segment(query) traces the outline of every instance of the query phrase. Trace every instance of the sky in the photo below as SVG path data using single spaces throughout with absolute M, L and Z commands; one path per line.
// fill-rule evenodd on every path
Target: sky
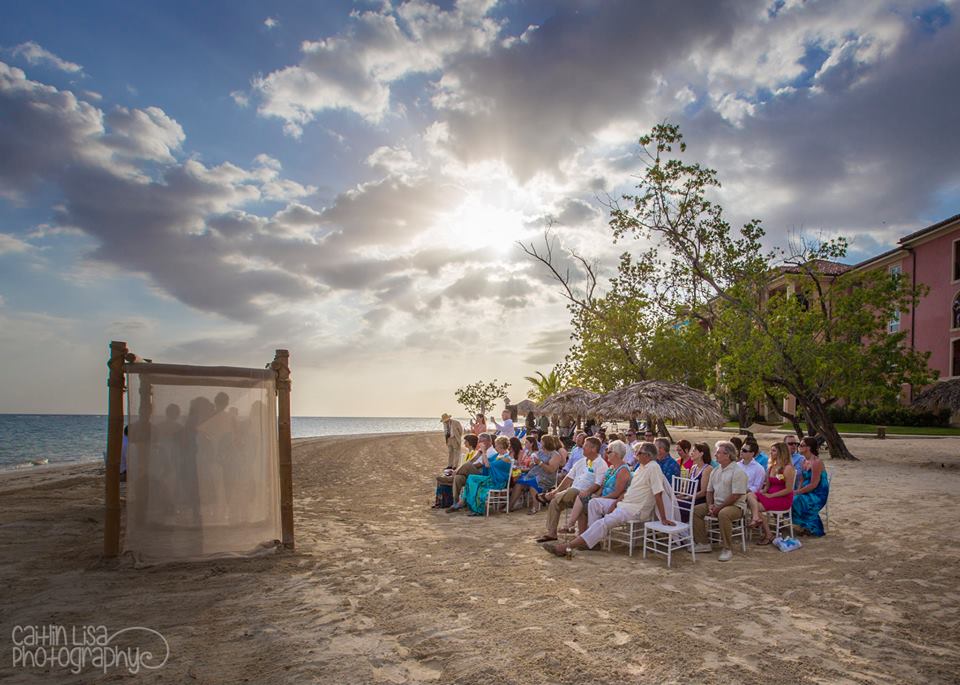
M 77 2 L 6 3 L 0 33 L 0 412 L 104 413 L 108 342 L 122 339 L 140 356 L 171 363 L 263 366 L 280 346 L 291 351 L 294 415 L 429 416 L 456 410 L 453 391 L 477 379 L 509 381 L 514 402 L 530 388 L 523 378 L 561 362 L 568 347 L 569 316 L 552 280 L 515 243 L 540 239 L 548 224 L 560 244 L 599 261 L 607 277 L 630 242 L 613 244 L 604 200 L 630 192 L 643 165 L 636 140 L 661 120 L 679 123 L 689 146 L 687 155 L 718 170 L 723 186 L 717 196 L 732 223 L 762 218 L 770 246 L 801 235 L 847 235 L 852 263 L 890 248 L 903 235 L 960 212 L 960 35 L 956 2 L 750 0 L 689 2 L 464 0 L 460 2 Z

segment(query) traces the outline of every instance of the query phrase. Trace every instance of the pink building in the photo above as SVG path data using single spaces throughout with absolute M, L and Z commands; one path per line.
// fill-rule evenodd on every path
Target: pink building
M 949 218 L 910 234 L 899 240 L 897 248 L 857 264 L 854 269 L 885 269 L 892 273 L 901 273 L 915 283 L 925 284 L 930 290 L 913 311 L 901 312 L 900 316 L 889 324 L 890 332 L 901 330 L 907 332 L 907 341 L 914 349 L 930 352 L 929 367 L 938 371 L 941 379 L 960 377 L 960 213 Z M 903 401 L 910 402 L 911 389 L 905 388 Z

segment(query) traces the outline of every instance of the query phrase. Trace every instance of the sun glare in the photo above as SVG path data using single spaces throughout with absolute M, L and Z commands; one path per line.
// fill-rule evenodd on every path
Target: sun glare
M 460 206 L 450 218 L 447 232 L 457 243 L 482 249 L 493 249 L 499 252 L 505 252 L 511 248 L 516 240 L 522 237 L 523 229 L 523 218 L 521 212 L 484 203 L 474 198 L 470 198 Z

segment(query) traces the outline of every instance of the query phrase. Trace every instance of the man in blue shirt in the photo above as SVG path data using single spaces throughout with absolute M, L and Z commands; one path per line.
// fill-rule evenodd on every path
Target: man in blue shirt
M 676 459 L 675 460 L 669 452 L 671 446 L 671 442 L 668 438 L 663 437 L 655 439 L 654 443 L 657 449 L 657 461 L 666 479 L 668 484 L 673 484 L 673 477 L 681 475 L 680 467 Z
M 584 457 L 584 453 L 583 448 L 586 435 L 582 430 L 575 433 L 574 438 L 575 445 L 570 452 L 566 463 L 561 470 L 561 474 L 565 474 L 568 473 L 575 463 Z
M 796 471 L 796 483 L 800 482 L 802 467 L 804 461 L 804 457 L 798 453 L 799 443 L 799 438 L 791 434 L 786 437 L 785 442 L 791 454 L 792 463 Z

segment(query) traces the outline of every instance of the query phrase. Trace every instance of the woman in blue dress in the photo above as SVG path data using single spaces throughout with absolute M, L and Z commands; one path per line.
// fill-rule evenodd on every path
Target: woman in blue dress
M 818 455 L 818 446 L 815 438 L 804 437 L 799 444 L 799 451 L 805 460 L 802 466 L 802 478 L 800 486 L 795 492 L 792 507 L 793 524 L 802 528 L 814 536 L 823 536 L 825 532 L 819 513 L 827 501 L 829 493 L 829 478 L 824 466 Z
M 451 509 L 456 510 L 468 507 L 474 515 L 484 515 L 489 490 L 507 489 L 513 464 L 510 454 L 510 440 L 505 436 L 500 436 L 495 440 L 494 445 L 498 455 L 488 458 L 484 453 L 481 458 L 482 473 L 469 475 L 460 496 L 460 500 Z
M 516 480 L 511 496 L 511 509 L 516 509 L 525 490 L 531 491 L 529 514 L 534 514 L 539 510 L 540 504 L 536 498 L 536 493 L 545 493 L 556 486 L 558 472 L 565 462 L 567 456 L 561 452 L 562 445 L 557 437 L 550 435 L 544 435 L 541 443 L 542 451 L 534 458 L 534 464 L 527 473 Z

